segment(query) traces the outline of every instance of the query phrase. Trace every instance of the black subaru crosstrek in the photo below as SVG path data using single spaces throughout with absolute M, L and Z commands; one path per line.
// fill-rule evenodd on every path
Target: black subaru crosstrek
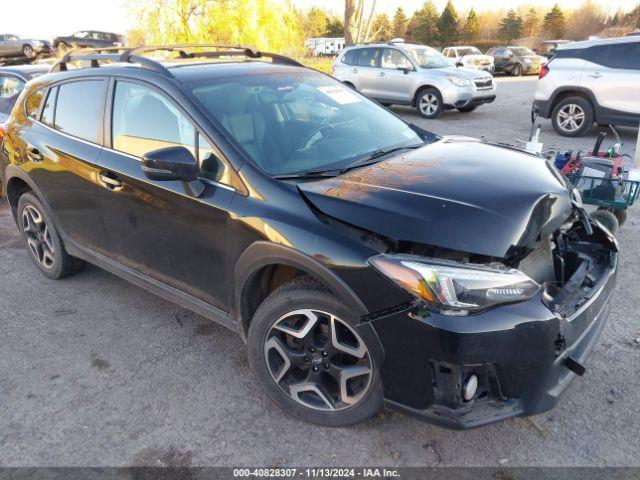
M 146 54 L 154 47 L 68 54 L 46 75 L 29 82 L 13 110 L 2 145 L 1 177 L 13 214 L 35 264 L 47 278 L 61 278 L 79 271 L 87 261 L 226 326 L 246 340 L 251 367 L 266 393 L 287 412 L 317 424 L 336 426 L 363 421 L 384 405 L 451 428 L 467 428 L 550 409 L 575 376 L 584 374 L 583 363 L 605 325 L 615 281 L 617 244 L 608 231 L 584 212 L 580 199 L 546 160 L 517 150 L 466 137 L 439 137 L 410 124 L 330 77 L 281 56 L 242 48 L 174 46 L 158 48 L 178 55 L 160 63 Z M 75 60 L 91 62 L 89 68 L 66 69 Z

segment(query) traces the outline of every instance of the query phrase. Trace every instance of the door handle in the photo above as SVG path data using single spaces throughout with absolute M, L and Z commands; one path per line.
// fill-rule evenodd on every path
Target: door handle
M 353 70 L 352 68 L 352 73 L 357 73 L 358 71 L 358 69 L 354 68 Z
M 114 174 L 110 172 L 100 172 L 99 177 L 100 180 L 105 187 L 110 190 L 118 190 L 122 188 L 123 182 Z
M 385 72 L 379 72 L 379 76 L 382 77 L 386 76 L 385 75 Z
M 30 160 L 34 162 L 41 162 L 44 158 L 41 152 L 35 147 L 29 147 L 26 152 L 26 155 L 29 159 Z
M 594 78 L 599 78 L 603 76 L 600 72 L 594 72 L 596 73 L 588 74 L 589 77 Z

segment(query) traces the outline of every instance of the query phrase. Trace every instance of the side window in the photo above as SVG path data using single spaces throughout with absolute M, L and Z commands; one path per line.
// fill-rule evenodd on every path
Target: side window
M 608 55 L 609 57 L 610 45 L 597 45 L 584 49 L 581 54 L 580 57 L 584 60 L 597 64 L 601 65 L 605 65 Z M 568 50 L 560 51 L 557 57 L 568 58 L 572 58 L 571 54 L 573 53 L 570 49 Z
M 215 150 L 201 134 L 198 134 L 198 157 L 200 169 L 200 175 L 204 178 L 218 182 L 228 184 L 230 185 L 229 172 L 225 164 L 217 155 Z
M 357 50 L 348 50 L 344 55 L 342 59 L 342 62 L 348 65 L 356 65 L 356 60 L 357 54 L 360 52 Z
M 382 57 L 381 62 L 382 68 L 393 69 L 399 69 L 412 68 L 411 64 L 405 55 L 401 52 L 395 49 L 385 48 Z
M 363 67 L 379 67 L 380 63 L 379 58 L 381 49 L 373 48 L 366 48 L 361 50 L 360 54 L 358 57 L 357 65 Z
M 124 82 L 117 82 L 113 106 L 112 123 L 112 148 L 119 151 L 139 157 L 150 151 L 171 146 L 183 146 L 189 149 L 196 158 L 195 142 L 196 138 L 196 130 L 189 120 L 165 97 L 152 88 L 137 84 Z
M 30 118 L 37 119 L 39 114 L 40 108 L 43 99 L 44 93 L 42 89 L 35 92 L 28 97 L 25 102 L 25 109 L 26 113 Z
M 54 113 L 58 88 L 59 87 L 53 87 L 49 92 L 45 103 L 43 109 L 41 121 L 45 124 L 53 127 L 54 123 Z
M 505 49 L 499 48 L 494 51 L 493 55 L 499 57 L 505 56 Z
M 104 106 L 104 99 L 107 83 L 103 80 L 84 80 L 61 84 L 58 88 L 58 92 L 55 111 L 54 128 L 63 132 L 92 142 L 97 143 L 99 130 Z
M 640 42 L 635 42 L 633 43 L 624 43 L 613 45 L 612 44 L 610 49 L 607 64 L 610 68 L 623 69 L 640 70 Z

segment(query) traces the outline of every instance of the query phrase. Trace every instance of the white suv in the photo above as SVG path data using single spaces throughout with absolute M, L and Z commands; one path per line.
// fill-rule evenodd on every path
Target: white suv
M 491 73 L 494 73 L 494 58 L 491 56 L 483 54 L 480 50 L 472 46 L 459 46 L 455 47 L 447 47 L 443 49 L 442 54 L 453 62 L 457 66 L 461 66 L 476 70 L 484 70 Z
M 602 40 L 592 40 L 559 46 L 555 55 L 540 71 L 534 106 L 542 118 L 551 118 L 554 129 L 563 136 L 582 136 L 589 132 L 594 123 L 605 125 L 621 125 L 637 127 L 640 121 L 640 37 L 625 37 Z

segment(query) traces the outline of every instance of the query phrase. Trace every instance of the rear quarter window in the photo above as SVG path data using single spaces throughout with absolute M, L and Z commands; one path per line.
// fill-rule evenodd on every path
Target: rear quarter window
M 349 50 L 343 55 L 342 59 L 342 63 L 344 63 L 348 65 L 355 65 L 356 63 L 356 59 L 358 51 L 359 50 Z
M 41 105 L 44 97 L 44 89 L 40 89 L 28 96 L 25 101 L 25 112 L 27 116 L 34 119 L 38 119 L 39 114 Z
M 617 69 L 640 70 L 640 42 L 635 42 L 633 43 L 624 43 L 611 45 L 610 48 L 606 64 L 608 67 Z

